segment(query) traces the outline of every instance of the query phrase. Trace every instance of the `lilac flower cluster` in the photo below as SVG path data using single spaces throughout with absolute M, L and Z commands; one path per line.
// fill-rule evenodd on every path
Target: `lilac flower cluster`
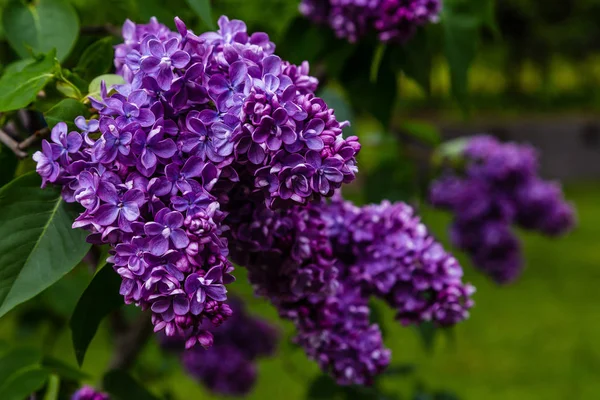
M 228 216 L 231 256 L 238 263 L 248 268 L 249 278 L 257 293 L 270 299 L 282 317 L 293 321 L 297 329 L 296 342 L 303 347 L 308 356 L 313 359 L 340 384 L 370 384 L 376 375 L 382 372 L 390 362 L 390 351 L 384 347 L 379 326 L 371 323 L 368 303 L 371 296 L 377 296 L 387 301 L 398 313 L 399 320 L 405 324 L 432 321 L 441 326 L 451 325 L 468 317 L 468 309 L 474 304 L 470 298 L 474 288 L 461 282 L 462 268 L 427 232 L 410 207 L 404 203 L 373 205 L 358 208 L 336 196 L 332 203 L 321 202 L 285 210 L 272 210 L 259 203 L 249 203 L 247 193 L 241 192 L 228 206 L 232 208 Z
M 514 224 L 526 229 L 538 231 L 549 236 L 559 236 L 571 229 L 575 223 L 575 212 L 572 206 L 565 201 L 560 186 L 556 183 L 542 180 L 538 175 L 537 154 L 532 147 L 510 143 L 501 143 L 489 136 L 482 135 L 471 138 L 462 153 L 465 165 L 462 174 L 451 171 L 433 183 L 430 189 L 430 201 L 434 206 L 453 211 L 455 219 L 450 229 L 453 244 L 470 254 L 475 265 L 499 283 L 509 283 L 519 276 L 523 262 L 518 238 L 510 226 Z
M 441 0 L 302 0 L 300 8 L 301 13 L 316 23 L 323 24 L 328 24 L 339 38 L 345 38 L 354 43 L 359 39 L 371 33 L 375 33 L 381 42 L 404 42 L 410 38 L 419 26 L 438 21 L 441 8 Z
M 272 355 L 277 345 L 278 337 L 278 331 L 265 321 L 248 315 L 241 301 L 236 298 L 231 298 L 229 303 L 233 311 L 233 316 L 216 329 L 210 327 L 206 327 L 213 332 L 215 339 L 215 344 L 210 348 L 206 350 L 196 347 L 182 354 L 182 362 L 186 371 L 212 392 L 224 395 L 243 395 L 250 392 L 256 381 L 257 377 L 256 360 L 261 357 Z
M 126 302 L 151 310 L 155 331 L 164 331 L 168 336 L 186 334 L 186 347 L 212 345 L 213 338 L 204 321 L 217 326 L 233 314 L 227 303 L 226 286 L 234 280 L 228 254 L 226 215 L 221 209 L 231 191 L 242 184 L 268 209 L 298 205 L 330 195 L 344 183 L 354 180 L 356 170 L 357 137 L 342 138 L 342 129 L 346 124 L 337 121 L 333 110 L 313 94 L 318 81 L 308 75 L 308 65 L 294 66 L 274 55 L 274 45 L 264 33 L 247 34 L 244 22 L 220 17 L 219 31 L 195 35 L 176 17 L 177 32 L 173 32 L 153 19 L 145 26 L 126 21 L 123 28 L 124 43 L 115 47 L 115 66 L 127 83 L 109 90 L 102 84 L 100 98 L 89 99 L 99 118 L 87 121 L 81 116 L 74 121 L 79 130 L 70 132 L 66 123 L 59 123 L 52 129 L 51 142 L 43 141 L 42 150 L 33 156 L 45 186 L 48 182 L 62 185 L 64 200 L 81 204 L 85 210 L 76 220 L 72 227 L 89 229 L 89 242 L 111 245 L 111 263 L 122 278 L 121 292 Z
M 101 392 L 97 391 L 92 387 L 87 385 L 82 387 L 75 392 L 71 398 L 71 400 L 109 400 L 110 398 L 108 394 Z

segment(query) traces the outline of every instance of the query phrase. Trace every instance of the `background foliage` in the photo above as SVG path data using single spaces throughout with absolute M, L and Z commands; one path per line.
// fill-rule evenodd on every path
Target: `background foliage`
M 246 21 L 250 31 L 269 32 L 281 56 L 293 62 L 311 61 L 311 72 L 321 79 L 321 94 L 342 119 L 352 119 L 351 133 L 359 135 L 364 146 L 361 156 L 359 182 L 347 190 L 347 196 L 361 202 L 402 199 L 420 205 L 424 219 L 439 238 L 446 238 L 447 215 L 429 210 L 421 201 L 430 172 L 426 167 L 431 150 L 443 140 L 436 121 L 463 120 L 473 116 L 538 115 L 542 113 L 593 113 L 600 105 L 600 58 L 598 52 L 600 1 L 516 0 L 446 0 L 441 23 L 422 30 L 405 47 L 383 46 L 369 39 L 355 46 L 335 38 L 327 28 L 315 26 L 299 16 L 295 0 L 194 0 L 0 0 L 0 65 L 0 126 L 11 124 L 20 141 L 57 123 L 88 112 L 85 96 L 99 91 L 100 80 L 119 82 L 112 72 L 112 46 L 117 43 L 122 21 L 146 22 L 153 15 L 174 29 L 173 18 L 177 14 L 198 32 L 214 28 L 216 16 L 223 14 Z M 600 348 L 596 339 L 600 333 L 593 301 L 600 259 L 594 249 L 600 218 L 597 208 L 600 188 L 595 182 L 570 182 L 567 195 L 577 204 L 581 223 L 576 233 L 554 244 L 544 238 L 524 236 L 528 269 L 518 284 L 500 289 L 472 271 L 463 257 L 468 279 L 478 288 L 472 319 L 452 331 L 436 332 L 424 327 L 418 332 L 400 327 L 385 308 L 376 306 L 394 357 L 391 372 L 380 380 L 374 390 L 340 389 L 318 373 L 317 367 L 287 341 L 292 327 L 281 323 L 267 303 L 253 297 L 240 268 L 234 291 L 246 299 L 251 310 L 278 323 L 286 336 L 276 358 L 260 361 L 259 383 L 250 398 L 331 398 L 500 399 L 592 398 L 599 392 Z M 19 160 L 7 147 L 0 147 L 0 316 L 0 399 L 16 399 L 41 388 L 48 400 L 57 398 L 59 390 L 73 389 L 77 380 L 103 384 L 119 398 L 208 396 L 198 384 L 183 374 L 176 358 L 165 357 L 153 340 L 148 343 L 130 372 L 112 371 L 105 375 L 114 344 L 109 332 L 115 329 L 115 321 L 103 318 L 121 306 L 118 283 L 107 268 L 99 269 L 93 277 L 80 261 L 89 248 L 81 240 L 83 232 L 70 230 L 72 210 L 60 201 L 58 192 L 36 190 L 40 183 L 30 159 Z M 125 318 L 132 321 L 138 317 L 136 309 L 123 307 Z M 16 219 L 24 232 L 13 232 Z

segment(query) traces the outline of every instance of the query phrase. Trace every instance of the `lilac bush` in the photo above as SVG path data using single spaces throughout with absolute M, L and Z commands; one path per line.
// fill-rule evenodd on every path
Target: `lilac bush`
M 537 231 L 548 236 L 559 236 L 569 231 L 575 225 L 575 212 L 572 206 L 565 201 L 562 191 L 558 183 L 545 181 L 538 176 L 537 154 L 532 147 L 513 143 L 501 143 L 490 136 L 481 135 L 470 139 L 462 152 L 464 163 L 460 171 L 450 170 L 430 186 L 430 201 L 436 207 L 452 211 L 455 217 L 449 232 L 454 245 L 468 252 L 476 266 L 498 283 L 507 283 L 515 280 L 521 272 L 523 263 L 518 237 L 511 229 L 511 225 L 516 225 L 525 229 Z
M 346 39 L 354 43 L 366 35 L 375 34 L 381 42 L 405 42 L 413 35 L 419 26 L 438 21 L 441 8 L 441 0 L 302 0 L 300 7 L 300 12 L 317 24 L 328 24 L 334 31 L 337 37 Z
M 468 317 L 473 287 L 462 283 L 462 268 L 429 234 L 410 206 L 403 203 L 356 207 L 337 196 L 331 203 L 326 200 L 355 178 L 359 139 L 341 135 L 348 122 L 339 122 L 325 102 L 314 94 L 318 81 L 308 75 L 308 63 L 294 66 L 274 55 L 274 45 L 264 33 L 248 34 L 243 22 L 220 17 L 218 31 L 196 35 L 176 18 L 177 33 L 153 20 L 143 26 L 127 21 L 123 29 L 124 43 L 115 47 L 115 67 L 127 83 L 110 89 L 102 85 L 99 98 L 90 98 L 98 119 L 75 119 L 79 131 L 70 132 L 63 121 L 52 129 L 52 143 L 45 141 L 35 158 L 44 183 L 62 184 L 64 200 L 81 204 L 84 209 L 72 226 L 89 230 L 88 242 L 111 245 L 109 261 L 122 279 L 121 292 L 125 301 L 151 311 L 155 331 L 183 340 L 188 351 L 182 358 L 189 371 L 217 392 L 238 393 L 247 391 L 256 377 L 251 356 L 230 346 L 225 322 L 232 317 L 231 329 L 243 329 L 227 299 L 227 286 L 234 281 L 232 261 L 245 267 L 257 294 L 270 300 L 283 318 L 291 320 L 297 329 L 296 343 L 340 384 L 369 384 L 390 364 L 390 351 L 384 347 L 380 328 L 369 321 L 369 299 L 376 295 L 395 309 L 401 324 L 418 324 L 428 320 L 440 326 L 452 325 Z M 208 347 L 216 344 L 208 353 L 194 346 Z M 219 367 L 205 367 L 218 361 Z M 239 379 L 234 385 L 228 377 Z

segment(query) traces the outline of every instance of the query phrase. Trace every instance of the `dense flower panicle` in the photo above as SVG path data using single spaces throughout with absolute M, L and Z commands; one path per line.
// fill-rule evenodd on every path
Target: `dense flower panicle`
M 451 325 L 468 317 L 468 309 L 474 304 L 470 298 L 474 288 L 461 282 L 462 270 L 456 261 L 435 242 L 409 206 L 403 203 L 357 207 L 337 197 L 331 203 L 321 202 L 285 210 L 272 210 L 259 203 L 251 203 L 242 191 L 227 204 L 231 255 L 236 262 L 248 268 L 250 280 L 257 294 L 268 297 L 277 308 L 281 316 L 294 322 L 298 331 L 296 341 L 320 366 L 341 384 L 370 384 L 390 363 L 390 351 L 384 347 L 380 328 L 369 321 L 370 313 L 368 303 L 371 296 L 377 296 L 387 301 L 398 313 L 399 320 L 406 324 L 432 321 L 441 326 Z
M 575 225 L 575 210 L 565 200 L 560 187 L 557 183 L 545 181 L 538 177 L 537 152 L 530 146 L 499 142 L 491 136 L 481 135 L 470 139 L 463 151 L 465 163 L 463 172 L 449 171 L 430 186 L 430 201 L 434 206 L 453 211 L 455 219 L 450 229 L 452 243 L 472 255 L 474 264 L 499 283 L 513 282 L 520 274 L 523 263 L 518 237 L 510 228 L 514 224 L 526 229 L 538 231 L 549 236 L 558 236 L 570 230 Z
M 338 37 L 347 39 L 351 42 L 355 42 L 361 38 L 371 33 L 375 33 L 381 42 L 404 42 L 410 38 L 419 26 L 438 21 L 441 8 L 441 0 L 303 0 L 300 6 L 300 12 L 316 23 L 329 25 Z
M 97 391 L 93 387 L 89 386 L 83 386 L 75 392 L 71 398 L 71 400 L 110 400 L 110 396 L 105 393 Z
M 128 20 L 123 27 L 124 42 L 115 48 L 115 67 L 127 83 L 110 88 L 102 84 L 99 98 L 89 98 L 99 116 L 88 121 L 79 116 L 75 121 L 79 131 L 68 132 L 67 123 L 61 122 L 52 129 L 51 142 L 43 141 L 42 150 L 33 156 L 44 185 L 51 183 L 62 185 L 65 201 L 80 203 L 85 209 L 72 226 L 90 230 L 89 242 L 110 244 L 112 248 L 109 260 L 122 278 L 121 292 L 126 302 L 151 310 L 155 330 L 171 335 L 185 335 L 186 346 L 210 346 L 214 340 L 209 325 L 218 326 L 231 316 L 231 309 L 226 305 L 228 284 L 233 281 L 233 266 L 228 259 L 228 227 L 223 209 L 231 192 L 241 185 L 267 210 L 302 205 L 332 194 L 344 183 L 352 181 L 357 171 L 355 157 L 360 147 L 355 137 L 343 138 L 342 130 L 347 123 L 338 121 L 323 100 L 314 95 L 318 81 L 309 75 L 308 64 L 291 65 L 274 54 L 275 46 L 264 33 L 248 34 L 244 22 L 221 17 L 218 31 L 195 35 L 176 17 L 177 32 L 173 32 L 153 18 L 149 24 L 137 25 Z
M 224 395 L 245 395 L 252 389 L 257 377 L 257 370 L 255 363 L 258 358 L 272 355 L 276 349 L 279 333 L 275 328 L 265 321 L 248 315 L 240 299 L 231 298 L 229 302 L 232 312 L 232 317 L 218 327 L 207 326 L 207 330 L 211 331 L 214 335 L 214 345 L 208 349 L 194 348 L 182 354 L 182 362 L 187 372 L 212 392 Z M 185 347 L 182 338 L 163 336 L 161 340 L 161 345 L 165 350 L 180 351 Z

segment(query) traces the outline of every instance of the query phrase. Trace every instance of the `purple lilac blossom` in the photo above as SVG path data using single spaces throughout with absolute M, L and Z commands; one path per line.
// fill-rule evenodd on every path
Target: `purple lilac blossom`
M 139 25 L 127 20 L 123 27 L 123 43 L 115 47 L 115 68 L 127 83 L 109 89 L 102 83 L 99 97 L 89 99 L 96 111 L 92 119 L 76 118 L 75 124 L 79 130 L 70 132 L 66 123 L 59 123 L 52 129 L 51 142 L 43 141 L 42 150 L 33 156 L 44 185 L 51 183 L 62 185 L 65 201 L 80 203 L 85 209 L 72 226 L 90 230 L 88 242 L 111 245 L 109 261 L 122 279 L 120 291 L 125 301 L 151 311 L 155 331 L 185 337 L 186 347 L 209 346 L 214 342 L 210 326 L 218 326 L 232 315 L 227 303 L 227 285 L 233 282 L 233 266 L 228 259 L 228 226 L 223 208 L 231 191 L 241 184 L 250 188 L 251 196 L 270 210 L 302 205 L 330 195 L 344 183 L 352 181 L 357 171 L 355 157 L 360 148 L 356 137 L 343 138 L 342 129 L 348 122 L 338 122 L 332 109 L 314 94 L 318 81 L 309 75 L 308 64 L 291 65 L 274 54 L 275 46 L 264 33 L 248 33 L 244 22 L 220 17 L 218 31 L 196 35 L 176 17 L 177 32 L 173 32 L 153 18 L 150 23 Z
M 510 283 L 520 275 L 523 263 L 519 240 L 511 226 L 516 225 L 526 229 L 538 231 L 549 236 L 557 236 L 567 233 L 575 224 L 575 210 L 565 200 L 559 183 L 542 180 L 538 175 L 537 153 L 533 147 L 514 143 L 501 143 L 491 136 L 481 135 L 470 139 L 463 151 L 465 161 L 464 172 L 448 171 L 431 185 L 429 195 L 431 203 L 436 207 L 449 210 L 454 213 L 455 219 L 450 228 L 450 237 L 454 245 L 468 253 L 476 266 L 498 283 Z
M 334 31 L 337 37 L 346 39 L 351 42 L 355 42 L 371 33 L 375 33 L 381 42 L 406 42 L 415 32 L 418 27 L 430 23 L 438 22 L 441 9 L 441 0 L 303 0 L 300 6 L 300 12 L 315 23 L 322 24 L 328 24 Z
M 373 295 L 382 298 L 397 311 L 398 319 L 404 324 L 418 324 L 424 321 L 431 321 L 440 326 L 452 325 L 468 317 L 468 311 L 472 306 L 472 286 L 462 283 L 462 268 L 430 235 L 409 206 L 403 203 L 373 205 L 357 207 L 337 196 L 330 204 L 324 201 L 284 210 L 271 210 L 259 202 L 252 202 L 248 188 L 232 194 L 227 205 L 231 255 L 233 260 L 248 268 L 249 278 L 257 294 L 269 298 L 281 315 L 295 324 L 297 331 L 295 340 L 324 371 L 330 373 L 339 384 L 371 384 L 375 376 L 383 371 L 390 362 L 390 351 L 384 347 L 380 328 L 369 321 L 369 300 Z
M 71 400 L 109 400 L 110 398 L 108 394 L 101 392 L 97 391 L 92 387 L 87 385 L 82 387 L 75 392 L 71 398 Z
M 216 328 L 206 326 L 214 335 L 214 344 L 210 349 L 192 348 L 181 355 L 183 366 L 188 373 L 212 392 L 223 395 L 244 395 L 250 392 L 256 382 L 257 376 L 256 360 L 261 357 L 272 356 L 276 348 L 279 336 L 277 329 L 265 321 L 251 316 L 247 312 L 242 301 L 234 296 L 228 300 L 233 313 L 232 317 Z M 177 353 L 184 349 L 184 344 L 181 338 L 171 338 L 164 336 L 159 340 L 163 349 Z

